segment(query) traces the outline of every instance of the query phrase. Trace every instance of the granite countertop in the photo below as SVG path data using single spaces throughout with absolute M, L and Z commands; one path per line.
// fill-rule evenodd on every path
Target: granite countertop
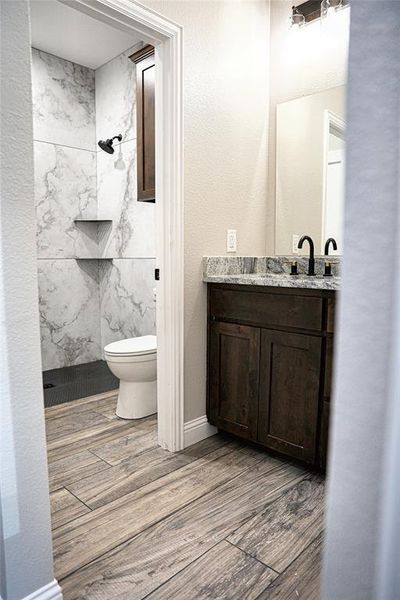
M 327 290 L 339 290 L 341 279 L 339 275 L 340 261 L 339 257 L 329 257 L 332 266 L 333 277 L 323 277 L 323 271 L 326 258 L 316 256 L 316 276 L 307 276 L 306 271 L 308 260 L 302 257 L 203 257 L 203 281 L 207 283 L 220 283 L 240 285 L 250 285 L 295 288 Z M 294 276 L 290 275 L 290 266 L 293 260 L 298 260 L 299 275 Z

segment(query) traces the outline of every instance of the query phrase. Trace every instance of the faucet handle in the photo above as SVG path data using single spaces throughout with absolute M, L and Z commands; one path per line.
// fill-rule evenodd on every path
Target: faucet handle
M 297 275 L 298 273 L 298 268 L 297 261 L 293 261 L 291 264 L 291 275 Z
M 325 265 L 325 269 L 324 276 L 332 276 L 332 273 L 331 262 L 327 262 L 326 260 Z

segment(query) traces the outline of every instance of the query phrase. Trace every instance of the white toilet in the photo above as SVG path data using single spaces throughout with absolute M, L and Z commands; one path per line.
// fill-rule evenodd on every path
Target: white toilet
M 139 419 L 157 412 L 157 393 L 156 389 L 157 367 L 157 337 L 152 335 L 125 339 L 108 344 L 104 349 L 105 356 L 108 366 L 112 372 L 120 381 L 118 400 L 116 414 L 123 419 Z

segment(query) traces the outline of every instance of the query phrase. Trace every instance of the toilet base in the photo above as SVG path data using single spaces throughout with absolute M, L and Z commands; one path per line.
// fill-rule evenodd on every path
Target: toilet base
M 117 416 L 123 419 L 138 419 L 157 413 L 157 381 L 143 382 L 130 382 L 121 380 L 120 383 L 116 413 Z

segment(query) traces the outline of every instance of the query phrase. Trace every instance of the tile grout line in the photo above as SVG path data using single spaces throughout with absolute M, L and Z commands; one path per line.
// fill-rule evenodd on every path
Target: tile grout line
M 130 430 L 124 425 L 116 427 L 112 420 L 107 423 L 108 426 L 92 434 L 87 435 L 84 439 L 95 438 L 104 434 L 108 434 L 113 437 L 105 441 L 103 440 L 99 441 L 98 445 L 103 445 L 114 440 L 119 437 L 125 437 L 121 434 Z M 70 441 L 65 441 L 59 445 L 55 445 L 49 449 L 49 453 L 56 454 L 56 453 L 66 449 L 71 446 L 73 446 L 80 440 L 76 440 Z M 59 457 L 55 460 L 48 461 L 52 463 L 55 462 L 61 458 L 65 458 L 70 457 L 82 451 L 81 448 L 78 448 L 72 452 Z M 51 444 L 55 444 L 54 440 Z M 88 446 L 83 449 L 88 449 Z M 50 445 L 48 442 L 48 446 Z
M 255 556 L 244 550 L 235 544 L 231 542 L 230 543 L 230 539 L 224 538 L 223 542 L 224 541 L 226 542 L 247 556 L 251 558 L 260 564 L 264 567 L 269 569 L 271 570 L 279 576 L 281 573 L 269 565 L 265 563 L 259 559 Z
M 49 493 L 50 501 L 52 494 L 64 490 L 71 494 L 73 496 L 91 512 L 91 510 L 89 507 L 73 494 L 64 486 L 62 486 L 62 487 Z M 73 522 L 77 517 L 75 516 L 61 523 L 55 527 L 52 526 L 52 534 L 57 531 L 57 529 Z M 51 515 L 51 523 L 53 519 Z M 83 513 L 86 514 L 90 514 L 88 513 Z M 78 516 L 82 516 L 84 515 L 80 515 Z
M 80 257 L 57 257 L 53 258 L 41 257 L 37 257 L 37 261 L 58 261 L 65 260 L 63 261 L 72 260 L 108 260 L 100 257 L 94 258 L 88 257 L 84 258 Z M 155 260 L 155 257 L 151 256 L 150 257 L 146 256 L 145 257 L 139 256 L 131 256 L 127 257 L 116 257 L 112 258 L 113 261 L 124 260 Z
M 144 600 L 150 596 L 165 585 L 183 572 L 195 563 L 202 558 L 224 540 L 220 540 L 214 544 L 198 556 L 191 561 L 181 569 L 174 574 L 152 590 L 147 594 L 139 599 L 137 600 Z
M 309 548 L 323 532 L 323 531 L 315 537 L 298 555 L 298 556 L 291 561 L 279 575 L 271 584 L 275 584 L 279 582 L 285 575 L 288 570 Z M 264 592 L 264 591 L 268 589 L 268 585 L 254 600 L 258 600 Z
M 103 150 L 97 148 L 97 146 L 92 149 L 79 147 L 50 141 L 36 138 L 34 138 L 33 141 L 35 143 L 41 143 L 71 149 L 88 152 L 92 153 L 97 155 L 99 153 Z M 118 148 L 126 143 L 135 142 L 137 138 L 130 138 L 115 144 L 115 148 Z M 96 167 L 97 169 L 97 164 Z M 97 180 L 97 175 L 96 178 Z
M 96 458 L 102 462 L 109 467 L 113 467 L 113 466 L 102 458 L 98 456 L 89 448 L 86 450 L 95 458 Z M 87 479 L 86 478 L 86 477 L 82 477 L 81 480 Z M 92 476 L 94 474 L 87 476 L 88 477 Z M 105 469 L 103 470 L 107 470 L 109 469 Z
M 285 568 L 279 575 L 279 577 L 282 577 L 286 572 L 294 563 L 297 560 L 304 554 L 315 541 L 320 535 L 324 533 L 323 529 L 317 536 L 310 541 L 307 545 Z
M 79 437 L 82 433 L 82 439 L 89 442 L 92 437 L 93 448 L 109 443 L 107 442 L 96 440 L 97 436 L 110 432 L 115 432 L 115 438 L 121 437 L 126 437 L 133 434 L 134 432 L 130 430 L 129 425 L 116 419 L 111 420 L 104 417 L 107 420 L 98 424 L 90 425 L 85 428 L 79 429 L 55 439 L 47 440 L 48 446 L 55 444 L 55 446 L 50 448 L 50 451 L 67 447 L 80 441 Z M 77 447 L 77 451 L 72 453 L 73 454 L 79 453 L 81 449 Z M 84 450 L 90 448 L 89 444 Z M 113 437 L 110 442 L 115 440 Z M 56 417 L 53 422 L 57 420 Z
M 227 484 L 229 481 L 225 481 L 217 485 L 202 495 L 192 500 L 169 513 L 160 519 L 158 519 L 141 530 L 128 539 L 114 546 L 87 563 L 80 566 L 60 579 L 61 582 L 73 574 L 85 568 L 89 565 L 94 563 L 109 553 L 132 542 L 137 537 L 153 527 L 161 523 L 172 516 L 189 507 L 196 502 L 204 498 L 215 491 L 220 487 Z M 247 469 L 228 480 L 230 481 L 231 482 L 242 476 Z M 94 514 L 97 509 L 91 512 Z M 231 452 L 235 452 L 233 448 Z M 272 471 L 276 469 L 275 468 L 270 470 Z
M 164 477 L 170 476 L 171 472 L 161 475 L 155 479 L 151 480 L 151 481 L 120 495 L 112 501 L 121 499 L 125 496 L 133 492 L 135 492 L 141 489 L 147 485 L 152 484 L 157 481 L 158 481 Z M 216 450 L 211 448 L 209 451 L 197 458 L 195 458 L 191 461 L 176 468 L 172 471 L 175 473 L 179 472 L 180 470 L 189 465 L 193 465 L 197 460 L 201 460 Z M 129 457 L 123 460 L 119 463 L 114 465 L 108 462 L 89 450 L 96 458 L 98 458 L 111 468 L 119 467 L 125 460 L 129 460 Z M 161 447 L 157 445 L 142 451 L 142 452 L 131 458 L 136 458 L 154 450 Z M 111 503 L 109 502 L 90 509 L 93 511 L 108 506 L 106 505 Z M 94 476 L 91 474 L 86 477 L 81 477 L 81 482 L 85 479 Z M 227 445 L 228 442 L 225 442 L 220 445 L 221 448 Z M 110 469 L 104 469 L 104 471 L 108 471 Z M 97 473 L 93 474 L 96 475 Z
M 192 500 L 186 504 L 180 507 L 149 525 L 130 538 L 101 554 L 97 557 L 61 578 L 60 583 L 67 578 L 101 559 L 108 554 L 131 543 L 135 538 L 141 535 L 153 527 L 159 525 L 164 521 L 185 510 L 193 504 L 205 498 L 214 492 L 220 487 L 227 484 L 229 482 L 225 482 L 219 484 L 201 496 Z M 249 467 L 242 472 L 231 478 L 230 482 L 242 477 L 249 469 Z M 270 473 L 283 467 L 280 464 L 271 469 Z M 177 573 L 170 578 L 155 588 L 157 589 L 166 583 L 169 579 L 171 579 L 177 575 Z M 143 600 L 155 591 L 154 589 L 139 600 Z M 254 466 L 263 460 L 263 456 L 257 461 Z M 212 546 L 213 547 L 225 539 L 223 538 Z M 201 557 L 196 557 L 190 564 L 191 564 Z M 212 549 L 210 548 L 200 556 L 202 556 Z M 186 565 L 180 572 L 190 565 Z M 284 486 L 283 484 L 278 490 Z M 230 534 L 236 530 L 232 530 Z M 234 452 L 235 448 L 231 451 Z M 274 581 L 278 579 L 277 577 Z
M 67 486 L 63 486 L 63 488 L 67 491 L 75 498 L 87 508 L 88 508 L 90 512 L 93 512 L 93 508 L 92 510 L 90 506 L 89 506 L 75 494 L 69 489 L 68 488 Z

